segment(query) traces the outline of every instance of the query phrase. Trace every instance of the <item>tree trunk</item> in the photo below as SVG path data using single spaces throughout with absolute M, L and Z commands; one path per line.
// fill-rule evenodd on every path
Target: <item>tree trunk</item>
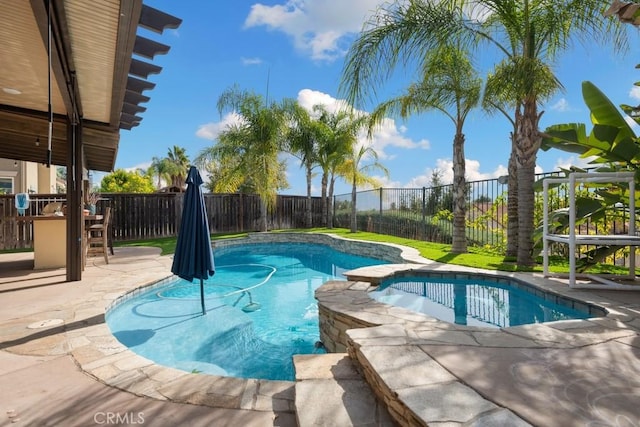
M 327 201 L 327 227 L 331 229 L 333 226 L 333 195 L 335 180 L 335 176 L 332 175 L 329 182 L 329 185 Z
M 307 192 L 306 202 L 305 209 L 305 224 L 306 228 L 310 228 L 313 226 L 312 209 L 312 199 L 311 195 L 312 179 L 312 169 L 310 165 L 307 165 L 306 170 Z
M 511 147 L 511 152 L 508 165 L 507 207 L 507 237 L 506 256 L 508 257 L 517 258 L 518 240 L 518 180 L 517 178 L 516 147 L 515 133 L 511 133 L 511 138 L 512 142 Z
M 357 232 L 357 210 L 356 206 L 357 192 L 355 176 L 352 183 L 351 204 L 351 219 L 350 224 L 351 222 L 350 230 L 353 234 Z
M 518 236 L 517 263 L 519 267 L 531 267 L 534 263 L 532 251 L 533 247 L 534 215 L 535 196 L 533 186 L 535 178 L 535 167 L 537 156 L 537 152 L 540 146 L 541 138 L 538 129 L 539 117 L 535 100 L 527 100 L 524 104 L 523 116 L 518 126 L 516 150 L 516 155 L 518 186 Z
M 328 176 L 328 172 L 323 172 L 321 180 L 321 207 L 322 211 L 321 216 L 321 224 L 323 227 L 327 227 L 327 194 Z
M 463 253 L 467 252 L 466 226 L 466 208 L 467 200 L 466 195 L 465 166 L 464 147 L 465 137 L 459 128 L 454 138 L 453 149 L 453 189 L 454 193 L 452 246 L 451 253 Z
M 260 210 L 261 214 L 260 229 L 261 232 L 265 232 L 268 231 L 267 221 L 268 223 L 267 214 L 267 205 L 265 201 L 262 196 L 258 199 L 260 199 Z

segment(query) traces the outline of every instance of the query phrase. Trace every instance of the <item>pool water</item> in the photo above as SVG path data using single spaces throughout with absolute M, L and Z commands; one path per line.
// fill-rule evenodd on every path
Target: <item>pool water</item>
M 405 308 L 434 317 L 441 320 L 462 325 L 490 327 L 504 327 L 571 319 L 583 319 L 593 316 L 587 311 L 579 310 L 569 306 L 555 303 L 518 287 L 491 281 L 480 277 L 471 279 L 427 277 L 403 277 L 384 281 L 377 290 L 369 293 L 374 300 Z
M 294 380 L 292 360 L 293 354 L 309 354 L 325 351 L 319 345 L 318 310 L 313 291 L 328 280 L 343 279 L 342 272 L 359 267 L 386 263 L 380 260 L 342 253 L 324 245 L 288 243 L 269 243 L 225 248 L 215 252 L 216 274 L 204 282 L 207 315 L 201 313 L 199 280 L 192 283 L 177 279 L 117 304 L 107 313 L 106 321 L 115 337 L 133 351 L 157 363 L 187 371 L 248 378 L 287 380 Z

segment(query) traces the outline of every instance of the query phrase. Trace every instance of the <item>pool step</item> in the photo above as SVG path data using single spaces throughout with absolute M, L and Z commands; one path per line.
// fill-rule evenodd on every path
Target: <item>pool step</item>
M 294 355 L 294 363 L 296 380 L 295 391 L 295 402 L 296 414 L 299 427 L 323 426 L 358 427 L 388 427 L 396 425 L 389 415 L 385 407 L 377 401 L 371 389 L 362 376 L 358 373 L 354 364 L 346 353 L 331 353 L 312 355 Z

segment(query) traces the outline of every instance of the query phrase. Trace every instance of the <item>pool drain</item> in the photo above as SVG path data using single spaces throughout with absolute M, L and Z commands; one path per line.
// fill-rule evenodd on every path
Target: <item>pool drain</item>
M 41 321 L 35 322 L 27 326 L 28 329 L 37 329 L 51 327 L 60 325 L 64 323 L 64 319 L 47 319 Z

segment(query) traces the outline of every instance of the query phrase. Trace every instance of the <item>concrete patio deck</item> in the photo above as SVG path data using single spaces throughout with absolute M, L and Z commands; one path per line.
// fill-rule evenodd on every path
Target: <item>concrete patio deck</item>
M 31 253 L 3 254 L 0 259 L 0 425 L 48 426 L 135 425 L 168 426 L 180 425 L 191 426 L 295 426 L 293 382 L 233 379 L 189 373 L 158 366 L 130 351 L 115 340 L 104 322 L 105 309 L 118 295 L 169 276 L 171 259 L 153 248 L 118 248 L 107 266 L 101 258 L 91 258 L 81 282 L 66 283 L 64 270 L 33 271 Z M 562 346 L 562 334 L 537 335 L 531 331 L 513 337 L 522 341 L 519 346 L 493 341 L 483 344 L 478 331 L 458 335 L 460 341 L 437 341 L 430 337 L 406 336 L 403 329 L 391 328 L 354 333 L 353 338 L 360 345 L 371 350 L 371 366 L 380 366 L 381 377 L 393 378 L 397 389 L 409 396 L 416 405 L 424 408 L 425 420 L 435 414 L 449 416 L 436 405 L 445 397 L 473 395 L 487 401 L 476 407 L 484 416 L 461 422 L 454 418 L 438 421 L 437 426 L 506 425 L 516 419 L 524 425 L 553 426 L 640 425 L 640 292 L 581 291 L 620 315 L 606 319 L 606 327 L 617 331 L 602 339 Z M 384 352 L 396 353 L 411 343 L 425 355 L 413 358 L 406 352 L 397 357 L 384 357 Z M 428 385 L 416 382 L 435 373 L 450 380 Z M 495 407 L 494 418 L 485 415 L 487 406 Z M 437 333 L 448 340 L 445 327 Z M 518 418 L 500 417 L 504 413 L 514 414 Z M 460 386 L 472 393 L 459 393 Z M 442 393 L 455 387 L 457 393 Z

